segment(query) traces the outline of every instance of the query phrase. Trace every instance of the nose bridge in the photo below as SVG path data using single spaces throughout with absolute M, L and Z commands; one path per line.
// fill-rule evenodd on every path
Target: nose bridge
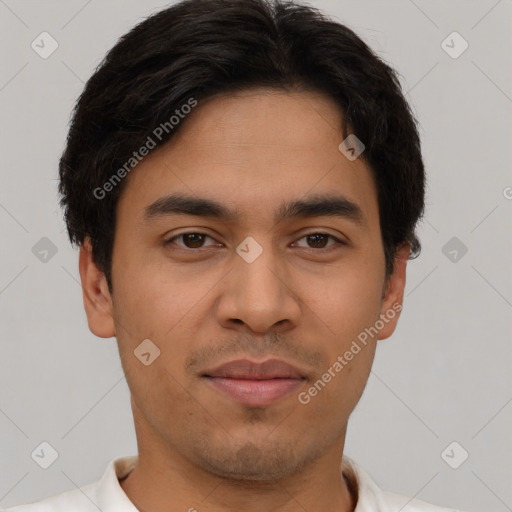
M 225 295 L 221 302 L 219 313 L 222 321 L 238 320 L 249 326 L 253 330 L 257 332 L 264 332 L 279 322 L 287 320 L 297 321 L 298 308 L 286 276 L 285 265 L 279 252 L 272 244 L 271 236 L 256 235 L 248 237 L 242 241 L 236 249 L 237 253 L 233 261 L 234 268 L 228 277 L 229 281 L 228 287 L 224 291 Z
M 244 295 L 258 303 L 263 301 L 267 303 L 278 298 L 282 295 L 282 283 L 275 274 L 279 274 L 282 265 L 279 261 L 279 255 L 272 244 L 271 236 L 255 235 L 257 236 L 249 236 L 237 247 L 236 251 L 241 261 L 236 261 L 236 269 L 238 288 Z

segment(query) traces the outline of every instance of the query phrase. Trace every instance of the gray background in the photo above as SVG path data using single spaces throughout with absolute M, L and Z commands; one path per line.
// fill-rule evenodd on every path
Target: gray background
M 394 337 L 380 343 L 371 379 L 350 423 L 345 452 L 361 464 L 383 488 L 436 503 L 472 511 L 512 511 L 512 351 L 511 347 L 512 275 L 510 271 L 512 220 L 512 176 L 510 171 L 512 134 L 512 5 L 510 1 L 321 1 L 310 2 L 350 26 L 400 73 L 403 86 L 419 120 L 429 181 L 426 218 L 418 230 L 424 247 L 421 257 L 409 263 L 404 310 Z M 34 500 L 98 480 L 111 458 L 137 453 L 128 394 L 114 339 L 102 340 L 89 333 L 82 303 L 76 251 L 70 247 L 57 200 L 57 162 L 63 147 L 71 110 L 86 81 L 109 48 L 130 27 L 169 2 L 160 1 L 94 0 L 42 1 L 0 0 L 1 66 L 0 72 L 1 146 L 0 214 L 2 255 L 0 269 L 0 433 L 0 507 L 5 507 Z M 30 46 L 42 31 L 48 31 L 60 46 L 48 59 L 42 59 Z M 46 470 L 36 464 L 30 454 L 45 440 L 58 451 L 58 459 Z M 455 60 L 447 54 L 440 43 L 455 30 L 469 43 L 469 48 Z M 43 262 L 31 250 L 43 236 L 51 240 L 58 252 Z M 448 460 L 455 466 L 466 449 L 470 457 L 455 470 L 440 455 L 453 440 L 458 443 Z M 444 244 L 456 236 L 459 247 Z M 457 51 L 461 41 L 448 42 Z M 462 257 L 461 243 L 469 250 Z

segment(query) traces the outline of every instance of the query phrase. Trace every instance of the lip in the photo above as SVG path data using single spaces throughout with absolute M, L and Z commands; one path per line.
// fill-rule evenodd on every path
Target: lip
M 213 369 L 205 371 L 202 376 L 216 389 L 226 394 L 236 401 L 244 405 L 256 407 L 262 407 L 267 406 L 281 399 L 290 394 L 298 387 L 303 384 L 305 377 L 296 367 L 282 360 L 276 359 L 269 359 L 262 362 L 254 362 L 247 359 L 239 359 L 221 365 Z

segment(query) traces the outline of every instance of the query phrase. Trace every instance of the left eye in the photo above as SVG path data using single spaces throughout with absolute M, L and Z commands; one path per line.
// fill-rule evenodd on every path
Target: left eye
M 327 247 L 331 247 L 337 243 L 343 245 L 343 242 L 335 237 L 326 233 L 311 233 L 306 235 L 305 235 L 298 240 L 307 239 L 307 243 L 311 243 L 315 244 L 313 248 L 322 249 L 326 247 L 324 242 L 330 239 L 334 240 L 334 243 Z M 322 247 L 317 247 L 320 245 Z
M 180 247 L 193 250 L 202 248 L 202 245 L 206 238 L 214 239 L 205 233 L 195 232 L 189 232 L 177 235 L 165 241 L 165 246 L 173 243 L 178 239 L 183 239 L 185 245 L 177 244 Z M 307 243 L 311 243 L 315 246 L 310 248 L 317 249 L 325 249 L 327 240 L 330 239 L 334 240 L 334 243 L 326 247 L 331 247 L 337 243 L 343 245 L 345 243 L 333 236 L 326 233 L 311 233 L 305 235 L 297 240 L 307 239 Z

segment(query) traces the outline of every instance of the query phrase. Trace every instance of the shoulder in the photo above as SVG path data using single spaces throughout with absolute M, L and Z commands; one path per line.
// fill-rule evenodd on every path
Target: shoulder
M 102 477 L 99 481 L 78 488 L 65 491 L 59 494 L 48 497 L 36 502 L 21 505 L 2 510 L 0 512 L 96 512 L 103 510 L 122 510 L 132 512 L 138 512 L 121 488 L 118 479 L 124 477 L 134 468 L 137 461 L 137 456 L 128 456 L 110 461 Z
M 343 473 L 348 479 L 357 494 L 357 504 L 354 512 L 463 512 L 452 508 L 442 507 L 417 499 L 396 493 L 382 490 L 364 469 L 351 459 L 344 455 L 342 469 Z

